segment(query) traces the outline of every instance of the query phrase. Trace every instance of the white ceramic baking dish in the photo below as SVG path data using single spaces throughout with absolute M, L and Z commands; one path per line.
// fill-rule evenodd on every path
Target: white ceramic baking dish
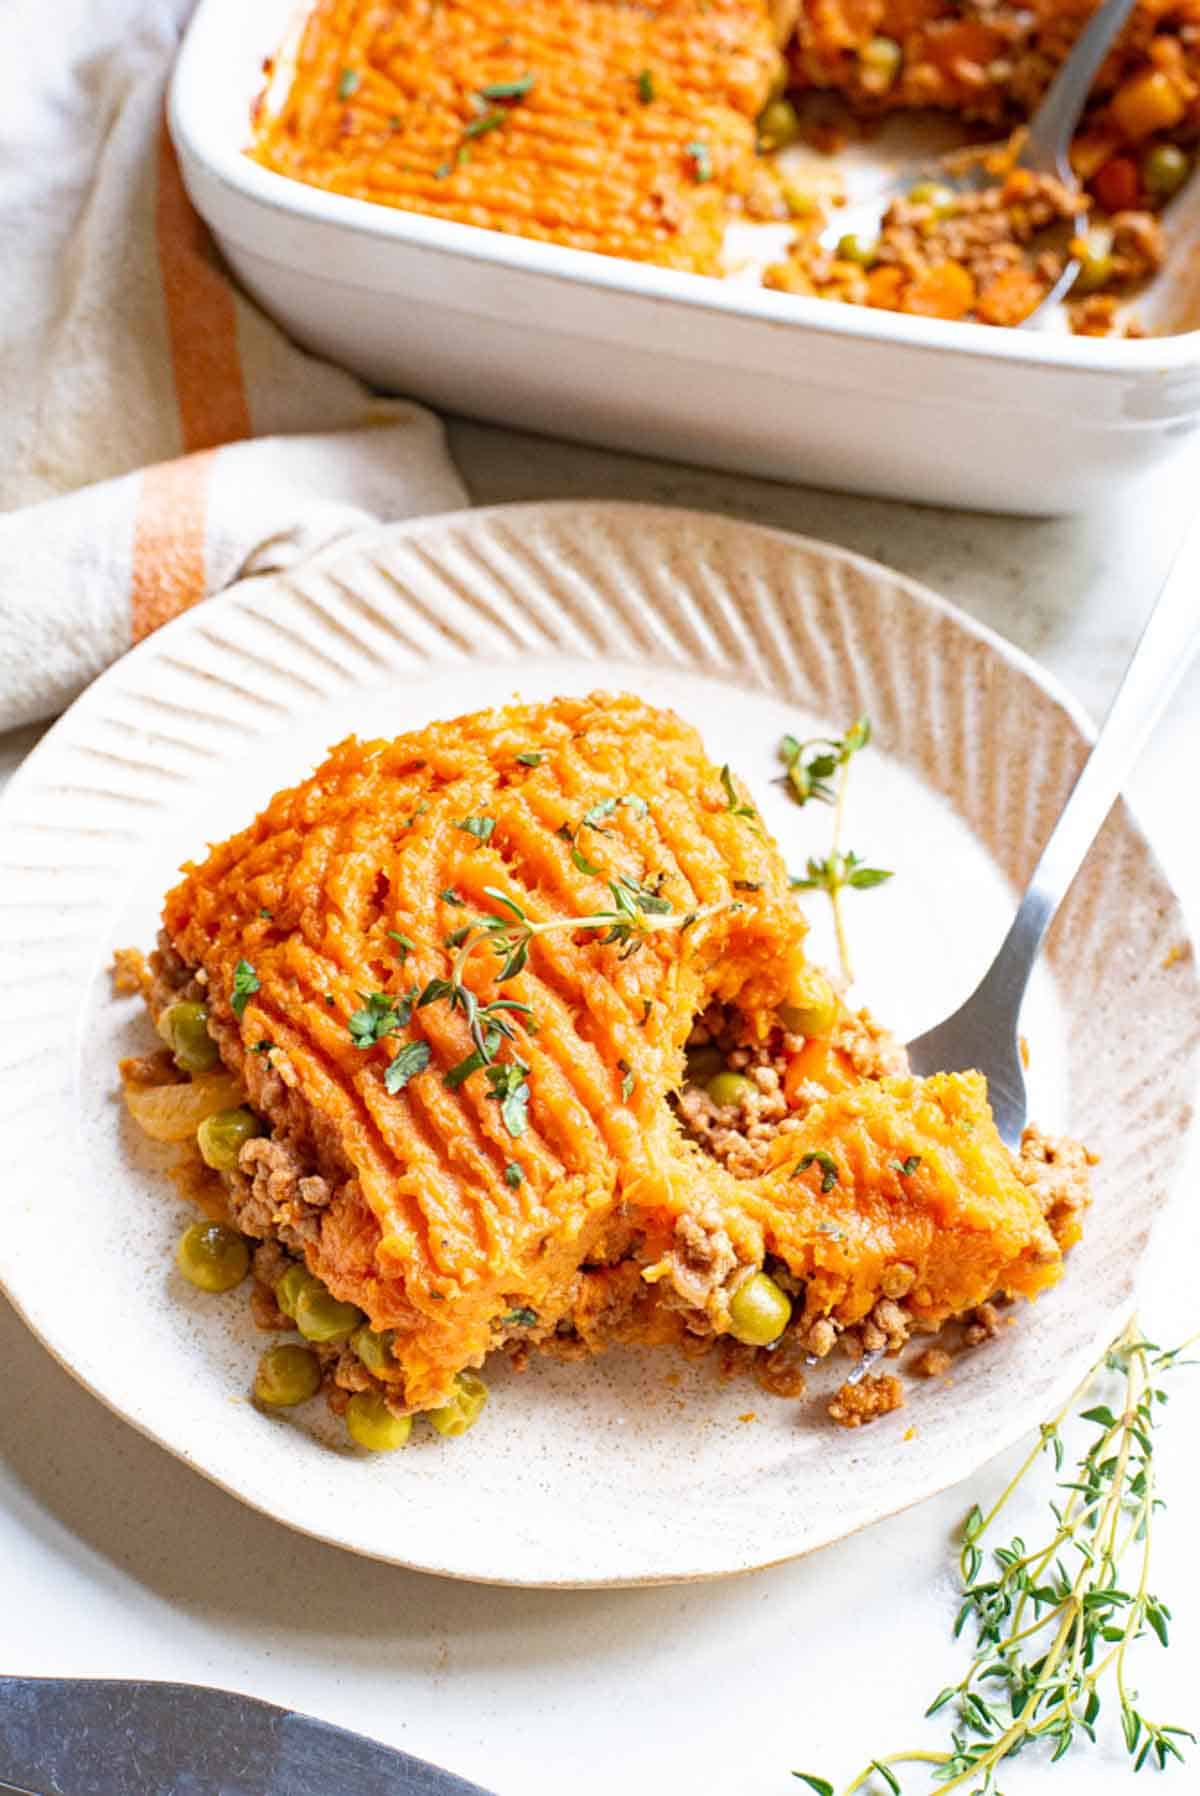
M 1173 293 L 1155 308 L 1192 327 L 1142 341 L 1098 340 L 905 317 L 629 263 L 346 199 L 276 175 L 245 157 L 251 102 L 263 85 L 263 62 L 296 26 L 297 0 L 201 0 L 178 60 L 170 90 L 170 125 L 189 192 L 247 290 L 304 345 L 385 387 L 472 415 L 623 448 L 776 477 L 939 503 L 1034 513 L 1059 513 L 1094 503 L 1112 484 L 1161 463 L 1200 423 L 1200 182 L 1193 182 L 1174 228 Z

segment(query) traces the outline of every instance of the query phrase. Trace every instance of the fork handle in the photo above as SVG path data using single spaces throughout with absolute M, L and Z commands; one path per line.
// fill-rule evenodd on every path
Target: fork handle
M 1021 159 L 1024 165 L 1047 173 L 1064 174 L 1066 169 L 1067 150 L 1100 67 L 1111 46 L 1135 6 L 1137 0 L 1105 0 L 1092 17 L 1036 111 Z
M 1099 736 L 1044 847 L 1008 933 L 983 983 L 1019 1003 L 1047 929 L 1146 742 L 1200 646 L 1200 514 L 1191 523 L 1142 634 Z

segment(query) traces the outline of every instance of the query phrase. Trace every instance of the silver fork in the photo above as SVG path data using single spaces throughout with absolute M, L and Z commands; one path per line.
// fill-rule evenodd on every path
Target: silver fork
M 1200 516 L 1191 524 L 1147 623 L 1098 738 L 1045 847 L 998 954 L 973 994 L 948 1018 L 908 1045 L 912 1069 L 920 1075 L 977 1068 L 986 1075 L 994 1114 L 1002 1139 L 1015 1149 L 1026 1122 L 1026 1091 L 1017 1029 L 1022 1000 L 1045 934 L 1131 769 L 1200 644 Z
M 1067 184 L 1074 182 L 1068 152 L 1099 68 L 1137 0 L 1104 0 L 1072 48 L 1031 119 L 1015 165 L 1033 173 L 1054 175 Z M 997 180 L 980 162 L 974 161 L 957 173 L 949 163 L 908 169 L 884 188 L 842 210 L 820 236 L 821 247 L 834 250 L 846 234 L 876 237 L 888 206 L 924 179 L 959 192 L 976 192 Z M 1056 284 L 1023 323 L 1027 327 L 1070 291 L 1079 270 L 1079 260 L 1069 257 Z M 1076 236 L 1086 229 L 1086 213 L 1080 211 L 1075 220 Z

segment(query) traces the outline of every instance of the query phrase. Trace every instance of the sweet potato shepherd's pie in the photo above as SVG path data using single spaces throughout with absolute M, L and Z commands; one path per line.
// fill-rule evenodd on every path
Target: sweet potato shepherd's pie
M 1068 320 L 1082 334 L 1136 333 L 1121 304 L 1164 260 L 1168 239 L 1159 215 L 1192 174 L 1200 128 L 1200 0 L 1141 0 L 1098 76 L 1072 148 L 1070 180 L 1015 167 L 1021 134 L 1098 0 L 548 0 L 311 0 L 297 44 L 268 64 L 247 153 L 276 174 L 346 196 L 423 215 L 714 277 L 730 272 L 729 229 L 740 221 L 783 225 L 785 248 L 765 269 L 766 285 L 786 292 L 925 316 L 1019 325 L 1053 289 L 1069 259 L 1063 239 L 1086 214 Z M 891 207 L 876 238 L 846 233 L 829 249 L 823 233 L 837 219 L 837 150 L 856 136 L 867 139 L 884 115 L 933 109 L 963 120 L 965 144 L 990 143 L 1000 181 L 979 194 L 923 179 Z M 801 141 L 836 158 L 823 170 L 794 152 Z
M 1000 1142 L 978 1073 L 913 1078 L 902 1050 L 865 1012 L 854 1013 L 805 954 L 806 925 L 781 855 L 733 773 L 710 762 L 693 727 L 630 696 L 596 696 L 486 711 L 382 742 L 344 741 L 315 773 L 193 866 L 167 897 L 156 952 L 118 956 L 118 985 L 142 993 L 166 1048 L 121 1066 L 128 1108 L 153 1137 L 193 1143 L 178 1176 L 206 1213 L 180 1243 L 180 1266 L 196 1285 L 224 1291 L 254 1270 L 252 1309 L 260 1327 L 289 1335 L 263 1355 L 255 1394 L 276 1406 L 323 1394 L 363 1446 L 399 1446 L 420 1411 L 448 1435 L 471 1424 L 487 1394 L 477 1372 L 489 1355 L 583 1357 L 617 1345 L 708 1353 L 782 1397 L 804 1392 L 804 1364 L 840 1351 L 859 1365 L 829 1405 L 834 1420 L 852 1427 L 901 1403 L 899 1380 L 866 1369 L 919 1335 L 918 1370 L 937 1370 L 946 1357 L 928 1340 L 953 1321 L 971 1339 L 996 1329 L 995 1300 L 1035 1296 L 1057 1281 L 1088 1196 L 1086 1151 L 1030 1131 L 1017 1157 Z

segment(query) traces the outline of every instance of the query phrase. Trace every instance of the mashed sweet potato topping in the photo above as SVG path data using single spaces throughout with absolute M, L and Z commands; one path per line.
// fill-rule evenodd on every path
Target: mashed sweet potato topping
M 717 273 L 730 196 L 744 190 L 754 166 L 756 121 L 778 60 L 765 0 L 479 0 L 390 0 L 317 0 L 306 21 L 295 70 L 281 110 L 261 108 L 253 155 L 275 171 L 344 194 L 460 222 L 702 273 Z
M 307 781 L 277 795 L 248 828 L 211 850 L 167 897 L 160 950 L 138 977 L 157 1021 L 186 997 L 245 1094 L 248 1133 L 222 1175 L 224 1205 L 238 1230 L 262 1243 L 256 1263 L 269 1325 L 286 1327 L 269 1295 L 295 1260 L 390 1343 L 386 1363 L 365 1370 L 348 1346 L 326 1356 L 331 1389 L 378 1387 L 397 1412 L 437 1408 L 493 1348 L 581 1355 L 617 1342 L 702 1348 L 722 1339 L 759 1361 L 768 1388 L 802 1389 L 794 1356 L 898 1344 L 1003 1295 L 1032 1297 L 1054 1282 L 1079 1225 L 1081 1152 L 1039 1142 L 1016 1158 L 999 1141 L 978 1074 L 912 1078 L 899 1048 L 863 1014 L 852 1014 L 805 955 L 805 925 L 782 858 L 734 774 L 711 763 L 693 727 L 632 697 L 597 696 L 487 711 L 382 742 L 344 741 Z M 145 1108 L 152 1063 L 126 1063 L 127 1086 Z

